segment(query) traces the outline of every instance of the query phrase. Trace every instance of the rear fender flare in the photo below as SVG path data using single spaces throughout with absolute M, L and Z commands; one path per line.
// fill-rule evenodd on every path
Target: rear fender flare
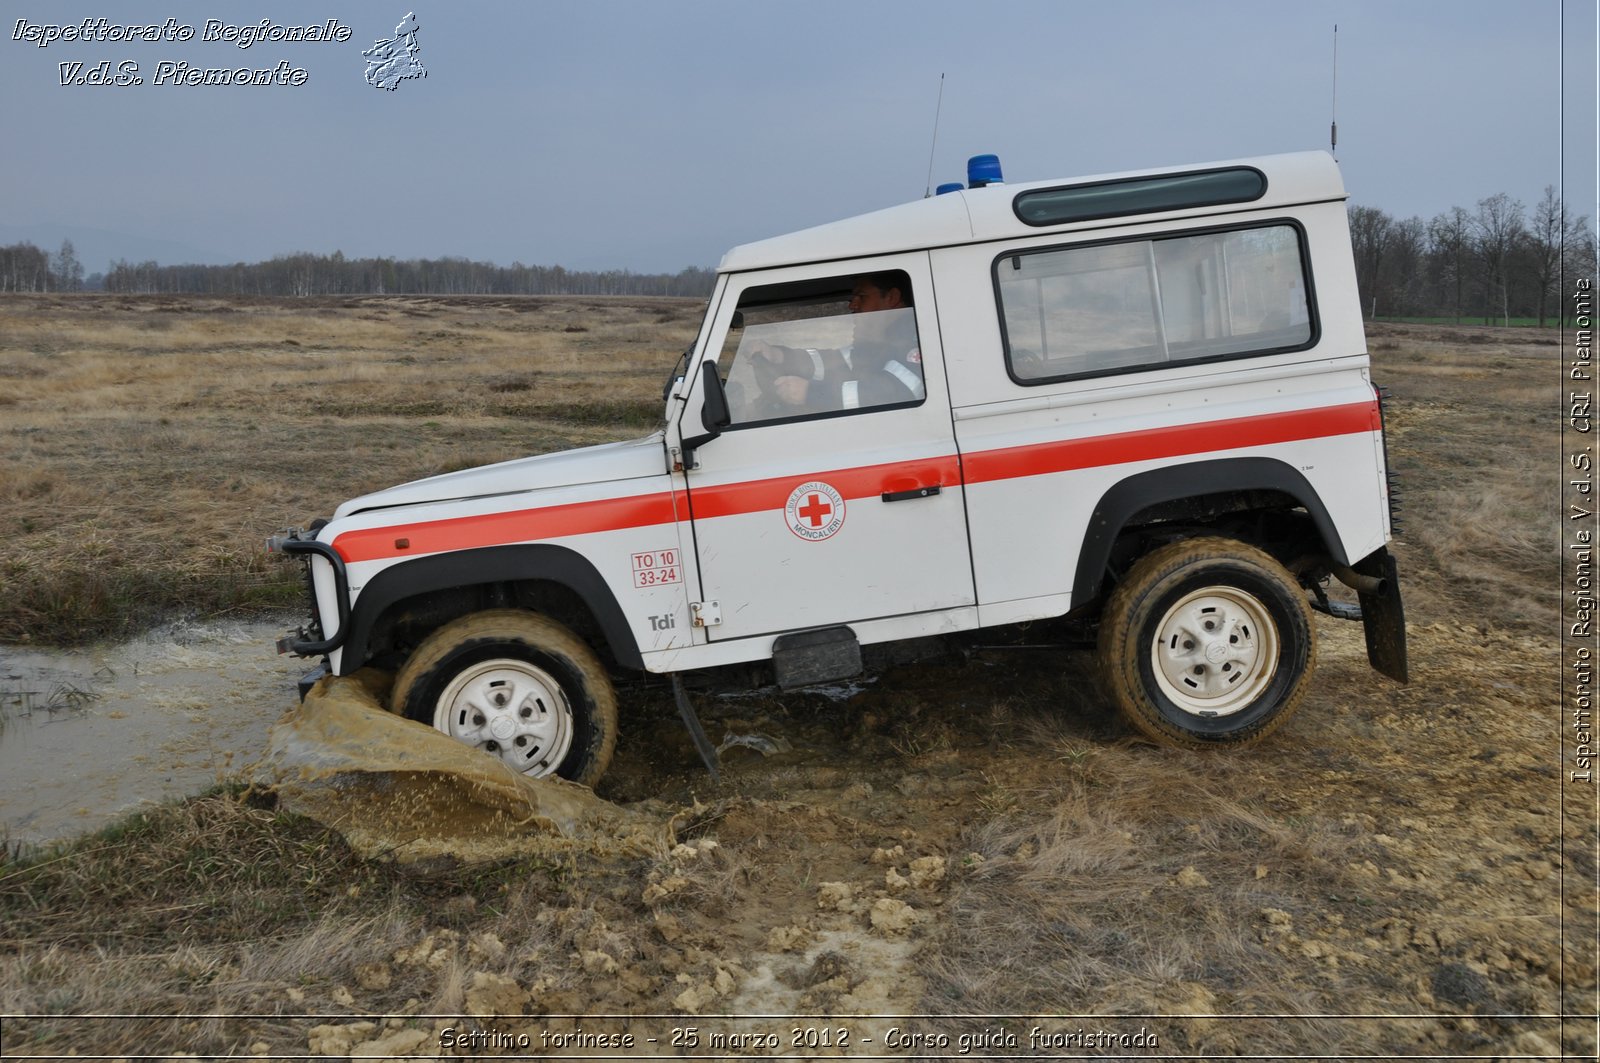
M 1130 519 L 1144 508 L 1162 503 L 1241 490 L 1276 490 L 1287 494 L 1307 510 L 1331 557 L 1340 564 L 1349 563 L 1335 524 L 1309 481 L 1296 469 L 1280 460 L 1258 456 L 1201 461 L 1165 467 L 1127 477 L 1105 492 L 1091 514 L 1075 573 L 1073 598 L 1085 601 L 1097 594 L 1104 577 L 1113 546 Z

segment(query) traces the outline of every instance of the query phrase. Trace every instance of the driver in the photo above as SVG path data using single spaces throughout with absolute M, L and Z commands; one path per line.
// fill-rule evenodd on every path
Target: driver
M 857 318 L 851 346 L 830 350 L 783 347 L 759 340 L 754 344 L 752 365 L 764 392 L 799 413 L 858 408 L 920 400 L 924 394 L 920 354 L 908 279 L 904 271 L 888 271 L 856 277 L 848 307 Z

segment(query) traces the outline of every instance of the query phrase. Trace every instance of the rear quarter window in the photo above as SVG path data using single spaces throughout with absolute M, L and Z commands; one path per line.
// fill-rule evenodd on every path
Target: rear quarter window
M 1282 222 L 1063 247 L 1028 248 L 999 256 L 993 266 L 1008 368 L 1015 381 L 1027 384 L 1304 349 L 1316 343 L 1317 323 L 1302 230 L 1294 222 Z

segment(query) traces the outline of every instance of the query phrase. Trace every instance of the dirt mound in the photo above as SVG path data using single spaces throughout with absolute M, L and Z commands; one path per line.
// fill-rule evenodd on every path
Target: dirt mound
M 558 779 L 530 779 L 426 726 L 389 713 L 381 704 L 390 676 L 367 669 L 352 677 L 325 677 L 272 730 L 267 751 L 254 769 L 254 782 L 274 789 L 285 807 L 337 829 L 358 852 L 407 860 L 441 856 L 478 861 L 578 848 L 641 856 L 663 851 L 670 845 L 669 824 L 598 799 L 590 789 Z

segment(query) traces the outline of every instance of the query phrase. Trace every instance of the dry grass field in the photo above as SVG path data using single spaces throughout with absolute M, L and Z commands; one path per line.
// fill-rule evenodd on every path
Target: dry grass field
M 696 1027 L 699 1055 L 742 1056 L 726 1035 L 775 1033 L 785 1054 L 959 1056 L 963 1034 L 976 1055 L 1389 1058 L 1594 1056 L 1594 792 L 1562 794 L 1557 656 L 1558 360 L 1554 337 L 1526 331 L 1394 325 L 1369 334 L 1377 378 L 1391 387 L 1390 452 L 1406 486 L 1406 529 L 1397 545 L 1410 621 L 1413 683 L 1400 688 L 1367 668 L 1359 627 L 1319 616 L 1318 682 L 1297 717 L 1258 749 L 1200 755 L 1147 746 L 1107 710 L 1077 650 L 1001 647 L 889 670 L 847 699 L 808 693 L 700 700 L 709 733 L 783 735 L 793 750 L 769 757 L 731 748 L 720 789 L 699 768 L 664 687 L 645 679 L 625 686 L 619 755 L 598 793 L 672 836 L 649 852 L 592 838 L 490 863 L 362 859 L 335 830 L 284 811 L 270 794 L 227 789 L 135 818 L 66 849 L 0 865 L 0 1015 L 5 1053 L 413 1057 L 546 1053 L 575 1031 L 634 1035 L 636 1054 L 687 1054 L 669 1031 Z M 295 302 L 43 297 L 0 301 L 0 642 L 110 634 L 164 611 L 246 610 L 290 601 L 289 581 L 260 560 L 259 540 L 361 491 L 452 468 L 641 433 L 656 418 L 660 383 L 699 320 L 692 302 L 377 298 Z
M 211 612 L 293 601 L 291 570 L 270 562 L 262 550 L 265 535 L 328 513 L 345 497 L 422 476 L 532 453 L 642 433 L 660 419 L 660 382 L 698 326 L 700 305 L 686 300 L 634 300 L 624 303 L 538 298 L 441 301 L 425 299 L 231 300 L 178 297 L 18 297 L 0 303 L 0 604 L 0 641 L 62 643 L 118 633 L 172 610 Z

